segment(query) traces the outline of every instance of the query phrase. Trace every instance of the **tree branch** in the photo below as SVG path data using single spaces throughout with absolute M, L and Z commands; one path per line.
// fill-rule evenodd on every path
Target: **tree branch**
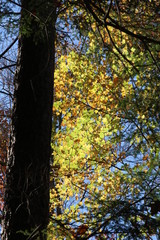
M 15 64 L 7 65 L 6 65 L 2 67 L 0 67 L 0 70 L 5 70 L 3 69 L 9 68 L 15 66 L 16 66 L 16 62 Z
M 109 14 L 106 14 L 104 10 L 101 8 L 97 8 L 99 9 L 99 13 L 107 16 L 107 18 L 105 17 L 102 19 L 106 19 L 105 20 L 108 18 L 111 22 L 102 21 L 93 10 L 92 6 L 90 6 L 95 4 L 88 0 L 84 0 L 85 5 L 88 10 L 92 15 L 93 17 L 97 22 L 100 26 L 106 26 L 104 27 L 110 26 L 121 31 L 122 32 L 127 34 L 131 36 L 144 42 L 144 41 L 150 43 L 160 44 L 160 41 L 144 36 L 140 34 L 134 33 L 126 28 L 120 25 L 119 24 L 118 22 L 109 16 Z
M 0 54 L 0 58 L 2 58 L 5 53 L 8 52 L 9 49 L 15 44 L 18 39 L 18 37 L 16 37 L 14 41 Z

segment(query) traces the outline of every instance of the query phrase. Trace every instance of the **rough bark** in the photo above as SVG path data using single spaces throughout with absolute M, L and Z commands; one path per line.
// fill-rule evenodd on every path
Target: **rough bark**
M 52 119 L 53 85 L 54 63 L 54 41 L 55 31 L 54 27 L 55 21 L 55 12 L 54 1 L 48 1 L 22 0 L 22 5 L 21 24 L 18 51 L 18 59 L 14 82 L 15 86 L 11 141 L 6 180 L 5 202 L 2 240 L 41 239 L 46 239 L 44 232 L 47 226 L 49 217 L 49 172 L 50 150 L 51 127 Z

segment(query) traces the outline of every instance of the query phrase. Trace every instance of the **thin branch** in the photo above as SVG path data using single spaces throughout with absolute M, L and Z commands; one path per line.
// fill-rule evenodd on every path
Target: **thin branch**
M 106 22 L 104 23 L 97 15 L 93 10 L 91 4 L 94 5 L 94 3 L 92 3 L 92 2 L 88 0 L 84 0 L 84 2 L 86 6 L 86 7 L 90 13 L 91 13 L 93 17 L 97 22 L 100 26 L 106 25 L 104 26 L 110 26 L 121 31 L 122 32 L 123 32 L 133 37 L 142 41 L 142 42 L 146 41 L 144 42 L 148 42 L 152 43 L 151 42 L 156 44 L 160 44 L 160 41 L 150 38 L 146 36 L 144 36 L 140 34 L 134 33 L 131 31 L 120 25 L 119 24 L 119 23 L 108 15 L 108 19 L 112 22 Z M 104 10 L 99 8 L 99 11 L 102 16 L 102 14 L 104 15 L 106 14 Z
M 113 218 L 122 213 L 128 209 L 132 206 L 140 202 L 145 199 L 146 199 L 147 196 L 151 194 L 158 185 L 157 185 L 153 188 L 147 193 L 142 197 L 141 198 L 137 200 L 132 203 L 129 204 L 129 207 L 128 205 L 124 207 L 112 216 L 106 220 L 96 229 L 88 236 L 82 239 L 85 240 L 86 240 L 96 235 L 98 231 L 102 228 L 106 226 L 107 223 L 113 219 Z
M 1 58 L 3 59 L 13 63 L 17 63 L 16 62 L 15 60 L 12 60 L 4 56 Z
M 0 54 L 0 58 L 2 58 L 5 53 L 8 52 L 9 49 L 15 44 L 18 39 L 18 37 L 16 37 L 14 41 Z
M 109 16 L 108 15 L 108 19 L 112 21 L 110 22 L 106 22 L 105 24 L 109 26 L 111 26 L 131 36 L 142 41 L 153 43 L 160 44 L 160 41 L 144 36 L 143 35 L 134 33 L 124 27 L 119 25 L 117 21 L 113 19 Z
M 92 15 L 95 20 L 101 25 L 103 25 L 103 23 L 94 12 L 91 6 L 92 5 L 90 5 L 88 0 L 84 0 L 84 2 L 86 6 L 86 7 Z
M 106 29 L 108 33 L 110 40 L 112 44 L 118 52 L 123 58 L 124 59 L 138 72 L 140 71 L 133 65 L 132 61 L 129 60 L 121 51 L 116 45 L 113 40 L 110 33 L 109 29 L 108 29 L 106 25 Z
M 104 21 L 105 23 L 107 18 L 108 18 L 112 5 L 112 0 L 111 0 L 108 10 L 105 15 L 104 17 Z
M 10 0 L 9 1 L 9 2 L 14 4 L 19 7 L 23 7 L 21 5 L 14 1 Z
M 3 94 L 4 94 L 12 98 L 13 100 L 13 97 L 11 93 L 9 92 L 4 91 L 0 90 L 0 93 Z
M 3 69 L 9 68 L 15 66 L 16 66 L 16 62 L 15 64 L 7 65 L 6 65 L 2 67 L 0 67 L 0 70 L 5 70 Z
M 120 13 L 119 4 L 117 0 L 115 0 L 115 3 L 117 8 L 117 12 L 119 16 L 119 20 L 122 26 L 121 16 Z
M 144 44 L 144 45 L 148 51 L 150 55 L 158 70 L 160 71 L 160 68 L 158 64 L 151 51 L 149 47 L 145 41 Z
M 11 12 L 7 11 L 9 12 L 0 12 L 0 14 L 4 16 L 7 15 L 12 15 L 10 14 L 16 15 L 20 15 L 20 12 L 16 12 L 12 11 L 14 12 L 10 11 Z
M 32 233 L 31 233 L 27 239 L 28 240 L 34 239 L 35 236 L 37 236 L 41 227 L 41 225 L 40 225 L 34 229 Z

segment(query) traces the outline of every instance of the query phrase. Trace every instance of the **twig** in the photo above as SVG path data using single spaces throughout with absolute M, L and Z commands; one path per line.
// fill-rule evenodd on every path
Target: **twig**
M 2 58 L 5 53 L 15 44 L 18 39 L 18 37 L 16 37 L 14 41 L 0 54 L 0 58 Z
M 109 15 L 112 5 L 112 0 L 111 0 L 108 10 L 105 15 L 104 18 L 104 22 L 105 22 Z
M 9 68 L 15 66 L 16 66 L 16 62 L 15 64 L 7 65 L 4 66 L 0 68 L 0 70 L 5 70 L 3 69 Z
M 107 31 L 112 44 L 118 52 L 131 66 L 138 72 L 140 71 L 133 65 L 132 61 L 129 60 L 121 51 L 116 45 L 113 40 L 110 33 L 109 29 L 107 27 L 106 25 L 106 29 Z

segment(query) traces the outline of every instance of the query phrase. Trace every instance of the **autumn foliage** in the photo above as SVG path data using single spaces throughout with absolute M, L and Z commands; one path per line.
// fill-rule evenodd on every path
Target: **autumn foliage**
M 57 42 L 57 57 L 55 75 L 55 95 L 53 111 L 55 120 L 53 124 L 53 165 L 50 178 L 54 180 L 54 187 L 51 191 L 51 211 L 53 212 L 51 226 L 53 235 L 59 234 L 63 237 L 74 238 L 76 230 L 80 236 L 75 236 L 84 239 L 91 239 L 95 236 L 99 239 L 113 239 L 117 237 L 144 239 L 157 232 L 159 223 L 158 212 L 154 212 L 154 207 L 159 199 L 159 169 L 158 165 L 159 153 L 159 110 L 158 97 L 160 89 L 159 78 L 159 44 L 158 39 L 159 31 L 157 27 L 158 20 L 155 8 L 159 4 L 155 1 L 151 3 L 139 3 L 135 4 L 130 1 L 115 1 L 115 5 L 111 1 L 106 12 L 104 3 L 99 5 L 91 1 L 84 1 L 88 12 L 80 10 L 82 2 L 77 6 L 81 14 L 76 15 L 75 9 L 71 7 L 67 12 L 64 25 L 69 26 L 69 18 L 72 23 L 71 29 L 80 33 L 76 41 L 76 47 L 68 39 L 68 45 L 65 50 L 60 53 L 61 42 Z M 146 23 L 152 25 L 153 21 L 155 28 L 146 27 Z M 62 226 L 67 229 L 63 235 Z M 82 232 L 80 226 L 87 226 Z M 56 208 L 61 209 L 57 215 Z M 77 21 L 81 22 L 77 28 Z M 157 36 L 153 31 L 158 31 Z

